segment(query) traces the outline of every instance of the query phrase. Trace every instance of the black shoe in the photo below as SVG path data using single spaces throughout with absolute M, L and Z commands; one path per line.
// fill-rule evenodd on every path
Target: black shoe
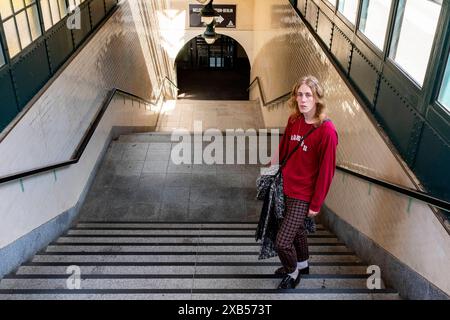
M 292 278 L 290 275 L 286 274 L 284 278 L 282 280 L 278 287 L 278 289 L 294 289 L 299 283 L 301 278 L 301 274 L 299 273 L 296 279 Z
M 281 268 L 276 269 L 274 273 L 278 275 L 283 275 L 287 274 L 287 273 L 284 267 L 279 267 Z M 309 274 L 309 267 L 305 267 L 307 268 L 299 269 L 299 273 L 302 274 Z
M 302 274 L 309 274 L 309 265 L 308 267 L 301 269 L 299 269 L 299 273 Z

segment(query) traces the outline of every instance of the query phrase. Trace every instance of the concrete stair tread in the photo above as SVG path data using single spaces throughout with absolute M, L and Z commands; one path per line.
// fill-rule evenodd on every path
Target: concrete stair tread
M 273 289 L 261 290 L 222 290 L 218 291 L 204 290 L 130 290 L 129 293 L 121 292 L 113 292 L 116 290 L 44 290 L 15 290 L 14 294 L 8 290 L 6 294 L 0 290 L 0 299 L 37 299 L 41 300 L 45 299 L 84 300 L 152 300 L 156 299 L 185 300 L 203 300 L 207 299 L 211 300 L 215 299 L 220 300 L 324 300 L 399 300 L 398 294 L 389 290 L 382 290 L 374 291 L 366 289 L 347 289 L 345 292 L 339 289 L 300 289 L 286 290 L 282 291 Z
M 172 274 L 209 274 L 213 273 L 222 274 L 273 274 L 275 269 L 281 266 L 279 263 L 264 264 L 236 264 L 232 265 L 214 264 L 210 263 L 207 265 L 204 263 L 195 264 L 191 263 L 116 263 L 109 264 L 105 263 L 78 263 L 82 274 Z M 66 275 L 67 267 L 74 264 L 68 263 L 48 263 L 43 262 L 39 263 L 25 264 L 20 267 L 16 273 L 17 275 L 28 274 L 62 274 Z M 366 265 L 329 265 L 319 264 L 310 269 L 310 274 L 327 274 L 331 275 L 350 274 L 365 274 L 367 269 Z
M 181 278 L 168 278 L 163 276 L 156 278 L 135 278 L 131 277 L 118 279 L 112 275 L 108 278 L 100 277 L 81 278 L 80 288 L 85 289 L 113 289 L 117 290 L 128 289 L 187 289 L 191 288 L 198 289 L 251 289 L 255 290 L 262 289 L 272 289 L 276 288 L 282 277 L 234 278 L 219 278 L 214 277 L 206 278 L 193 278 L 188 276 Z M 0 284 L 0 290 L 11 289 L 67 289 L 67 276 L 59 278 L 48 278 L 42 275 L 38 278 L 14 278 L 4 279 Z M 344 287 L 348 289 L 366 289 L 366 278 L 338 278 L 302 277 L 298 289 L 339 289 Z M 380 288 L 384 289 L 384 285 Z
M 216 107 L 224 105 L 224 106 L 231 105 L 254 105 L 259 103 L 258 100 L 206 100 L 184 99 L 178 99 L 176 100 L 166 100 L 169 102 L 174 101 L 178 104 L 183 105 L 207 105 L 212 107 Z
M 190 222 L 182 223 L 175 223 L 149 222 L 145 221 L 143 222 L 81 222 L 77 224 L 76 228 L 142 228 L 180 229 L 194 229 L 211 228 L 244 229 L 242 228 L 255 230 L 258 224 L 254 222 L 232 223 L 194 223 Z M 318 228 L 324 230 L 323 227 L 318 226 Z
M 26 263 L 19 267 L 16 272 L 0 281 L 0 299 L 231 299 L 236 300 L 255 299 L 259 300 L 268 299 L 400 299 L 394 290 L 386 289 L 382 280 L 380 290 L 367 290 L 367 266 L 333 234 L 319 226 L 317 232 L 308 236 L 310 255 L 310 275 L 303 275 L 299 287 L 294 290 L 276 290 L 281 277 L 273 273 L 280 265 L 278 257 L 258 260 L 260 244 L 255 242 L 256 222 L 160 222 L 136 221 L 132 222 L 110 221 L 82 221 Z M 69 266 L 78 266 L 81 273 L 81 290 L 67 290 L 68 270 Z
M 250 262 L 256 262 L 259 254 L 255 252 L 250 255 L 245 255 L 217 253 L 208 255 L 202 255 L 199 253 L 195 253 L 187 255 L 181 255 L 178 253 L 172 253 L 164 255 L 160 254 L 156 254 L 148 255 L 142 254 L 126 255 L 113 253 L 108 255 L 102 254 L 87 254 L 79 253 L 70 255 L 66 254 L 48 255 L 43 254 L 37 255 L 32 259 L 32 262 L 69 262 L 75 264 L 79 262 L 90 262 L 109 263 L 117 262 L 132 263 L 136 262 L 141 263 L 149 262 L 150 263 L 169 262 L 204 263 L 218 263 L 222 262 L 227 263 L 237 262 L 241 263 Z M 343 263 L 360 262 L 360 259 L 354 255 L 310 255 L 309 263 Z M 266 259 L 269 262 L 279 262 L 278 257 Z
M 246 245 L 255 243 L 254 237 L 241 237 L 237 236 L 227 237 L 222 236 L 220 237 L 212 237 L 208 236 L 200 237 L 201 236 L 193 237 L 187 237 L 182 235 L 178 236 L 156 237 L 158 236 L 150 237 L 152 236 L 142 237 L 129 235 L 125 236 L 97 235 L 70 235 L 59 238 L 57 242 L 61 244 L 79 242 L 104 243 L 108 242 L 112 244 L 116 243 L 147 244 L 153 244 L 162 242 L 167 243 L 169 242 L 182 244 L 186 244 L 186 243 L 199 245 L 203 243 L 207 243 L 226 244 L 239 242 Z M 310 245 L 316 245 L 320 244 L 324 245 L 344 245 L 336 238 L 310 238 L 308 241 Z
M 235 244 L 219 246 L 215 245 L 196 245 L 190 246 L 169 244 L 148 246 L 131 245 L 127 246 L 121 245 L 76 245 L 52 244 L 46 248 L 45 253 L 56 253 L 60 252 L 81 253 L 85 253 L 120 252 L 121 254 L 134 252 L 136 254 L 140 253 L 145 254 L 161 252 L 181 253 L 188 252 L 198 252 L 196 253 L 211 252 L 216 253 L 233 251 L 234 252 L 248 252 L 259 253 L 259 244 L 253 244 L 236 246 Z M 343 246 L 309 246 L 309 251 L 310 255 L 315 255 L 319 254 L 324 255 L 344 255 L 355 254 Z
M 208 237 L 206 236 L 215 237 L 225 236 L 250 237 L 255 238 L 255 230 L 209 230 L 205 229 L 187 230 L 181 230 L 135 229 L 74 229 L 67 232 L 65 236 L 82 235 L 91 235 L 100 236 L 98 235 L 107 236 L 140 236 L 159 236 L 166 237 L 177 236 Z M 317 231 L 316 233 L 307 235 L 310 238 L 336 238 L 336 236 L 326 231 Z
M 149 222 L 83 222 L 77 224 L 77 226 L 71 230 L 82 229 L 106 229 L 110 228 L 117 229 L 125 229 L 129 228 L 142 229 L 165 230 L 204 230 L 202 229 L 211 230 L 251 230 L 255 231 L 257 227 L 257 223 L 249 222 L 245 222 L 237 224 L 235 223 L 194 223 L 190 222 L 182 223 L 171 223 Z M 321 225 L 317 223 L 316 228 L 317 232 L 324 232 L 332 234 Z

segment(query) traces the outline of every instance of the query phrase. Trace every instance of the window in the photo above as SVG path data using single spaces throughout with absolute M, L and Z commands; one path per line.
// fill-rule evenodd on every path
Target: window
M 51 27 L 57 23 L 66 16 L 69 12 L 67 5 L 65 0 L 40 0 L 40 4 L 42 9 L 42 15 L 43 17 L 45 30 L 47 30 Z
M 0 67 L 4 65 L 5 63 L 3 52 L 3 50 L 1 44 L 0 45 Z
M 450 54 L 447 58 L 447 62 L 444 76 L 442 84 L 440 90 L 439 99 L 438 97 L 439 102 L 443 105 L 450 111 Z
M 4 1 L 0 1 L 0 14 L 2 18 L 3 19 L 8 17 L 12 15 L 13 11 L 12 10 L 11 4 L 9 0 L 2 0 Z
M 393 0 L 363 0 L 360 20 L 359 29 L 367 38 L 381 50 L 383 50 L 387 27 L 391 4 Z
M 17 55 L 22 50 L 41 35 L 41 28 L 40 28 L 38 12 L 36 4 L 36 0 L 2 0 L 0 3 L 0 12 L 6 39 L 9 55 L 11 58 Z
M 358 7 L 358 0 L 340 0 L 338 4 L 338 11 L 342 13 L 351 23 L 355 24 Z
M 78 6 L 86 0 L 69 0 L 69 10 L 71 11 L 73 10 Z
M 442 4 L 442 0 L 432 0 L 410 1 L 401 0 L 396 17 L 395 26 L 390 54 L 390 57 L 407 73 L 421 86 L 424 79 L 438 21 Z
M 47 30 L 57 23 L 82 3 L 87 0 L 40 0 L 41 9 L 44 22 L 44 26 L 45 30 Z
M 335 7 L 336 7 L 336 0 L 326 0 L 327 2 L 331 4 Z

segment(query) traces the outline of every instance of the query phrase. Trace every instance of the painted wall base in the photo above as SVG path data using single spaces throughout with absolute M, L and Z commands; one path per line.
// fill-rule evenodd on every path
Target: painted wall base
M 342 219 L 327 207 L 323 206 L 322 211 L 318 218 L 320 223 L 337 235 L 339 239 L 343 242 L 360 257 L 363 261 L 369 265 L 376 265 L 380 267 L 381 272 L 381 276 L 387 286 L 396 289 L 402 298 L 406 299 L 421 300 L 446 300 L 450 299 L 448 295 L 415 271 L 392 255 L 372 240 L 366 236 Z

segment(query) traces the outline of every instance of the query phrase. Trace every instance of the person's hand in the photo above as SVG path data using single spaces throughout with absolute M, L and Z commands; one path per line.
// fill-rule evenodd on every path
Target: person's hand
M 319 211 L 317 211 L 317 212 L 310 209 L 308 213 L 308 216 L 311 217 L 316 217 L 314 216 L 318 215 Z

